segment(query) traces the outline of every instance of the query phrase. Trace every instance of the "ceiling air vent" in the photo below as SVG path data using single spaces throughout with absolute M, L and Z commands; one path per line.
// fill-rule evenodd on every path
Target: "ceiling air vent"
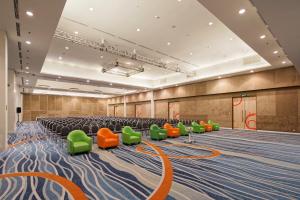
M 18 5 L 19 1 L 18 0 L 14 0 L 14 6 L 15 18 L 18 19 L 19 19 L 19 3 Z
M 23 53 L 19 52 L 19 58 L 22 59 L 22 54 Z
M 42 87 L 49 88 L 51 86 L 47 85 L 44 85 L 40 84 L 37 86 Z
M 260 62 L 260 56 L 256 55 L 252 56 L 249 56 L 245 58 L 243 58 L 243 65 L 249 65 L 254 64 Z
M 95 89 L 94 91 L 97 92 L 102 93 L 102 91 L 100 90 Z
M 17 37 L 18 35 L 20 38 L 20 25 L 17 21 L 16 26 Z

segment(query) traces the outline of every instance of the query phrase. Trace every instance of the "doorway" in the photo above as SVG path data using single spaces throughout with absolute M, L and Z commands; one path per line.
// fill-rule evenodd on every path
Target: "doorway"
M 169 106 L 169 113 L 168 111 L 169 115 L 169 119 L 175 119 L 179 120 L 180 118 L 180 106 L 179 102 L 169 102 L 168 108 Z
M 256 130 L 256 97 L 234 97 L 232 101 L 233 103 L 233 128 L 236 129 L 255 130 Z

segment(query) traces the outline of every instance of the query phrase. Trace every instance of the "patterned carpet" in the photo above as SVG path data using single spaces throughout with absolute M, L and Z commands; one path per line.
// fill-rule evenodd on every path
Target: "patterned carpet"
M 220 131 L 201 135 L 193 134 L 194 144 L 190 145 L 183 145 L 187 137 L 182 137 L 159 142 L 149 141 L 159 147 L 169 158 L 173 167 L 173 178 L 172 187 L 167 199 L 300 199 L 300 134 L 291 134 L 242 131 L 224 129 Z M 9 144 L 16 144 L 0 154 L 0 174 L 5 174 L 19 172 L 44 172 L 58 175 L 71 181 L 77 185 L 89 199 L 147 199 L 160 183 L 162 178 L 163 168 L 162 161 L 155 151 L 147 145 L 143 144 L 136 146 L 128 146 L 120 145 L 117 149 L 102 150 L 94 146 L 92 153 L 70 157 L 61 146 L 49 140 L 40 127 L 35 123 L 27 123 L 20 126 L 16 133 L 10 135 Z M 67 189 L 58 183 L 44 178 L 33 177 L 0 178 L 0 199 L 6 200 L 19 199 L 72 199 L 73 197 Z M 210 157 L 215 150 L 219 150 L 222 154 Z M 144 141 L 149 140 L 145 136 Z M 193 155 L 193 159 L 188 158 Z

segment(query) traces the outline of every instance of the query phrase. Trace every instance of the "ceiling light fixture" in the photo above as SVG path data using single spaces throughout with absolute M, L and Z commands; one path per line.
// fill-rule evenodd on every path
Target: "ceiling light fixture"
M 135 31 L 140 32 L 140 28 L 136 28 L 138 29 Z
M 28 74 L 30 72 L 26 71 L 24 72 Z
M 30 80 L 27 79 L 24 81 L 28 82 Z
M 60 60 L 64 59 L 60 56 L 57 58 Z
M 30 68 L 27 66 L 24 68 L 27 70 Z
M 154 16 L 156 19 L 160 19 L 160 17 L 156 15 Z
M 76 35 L 80 33 L 78 31 L 74 31 L 74 35 L 75 33 Z
M 183 0 L 178 0 L 176 1 L 181 2 Z
M 61 76 L 58 76 L 58 79 L 61 79 Z
M 261 34 L 260 39 L 262 39 L 266 38 L 266 35 L 262 35 Z
M 170 46 L 171 44 L 171 42 L 167 42 L 167 45 Z
M 114 84 L 111 83 L 108 85 L 112 86 Z
M 190 55 L 193 55 L 192 51 L 191 53 L 190 51 Z
M 64 48 L 67 50 L 69 50 L 69 47 L 67 46 Z
M 209 22 L 208 25 L 211 26 L 213 25 L 213 22 Z
M 94 11 L 94 8 L 90 7 L 89 9 L 90 11 Z
M 240 9 L 239 12 L 240 15 L 243 15 L 246 11 L 246 9 Z
M 30 83 L 27 82 L 24 84 L 28 85 Z
M 234 38 L 229 38 L 230 41 L 234 40 L 232 39 Z
M 286 61 L 282 61 L 282 64 L 286 64 Z
M 278 52 L 276 49 L 273 53 L 273 54 L 277 54 Z
M 250 73 L 253 73 L 254 71 L 255 70 L 251 70 Z
M 26 14 L 31 17 L 34 15 L 33 12 L 29 11 L 26 11 Z
M 218 79 L 221 79 L 223 77 L 219 76 L 218 75 Z
M 30 45 L 31 43 L 31 41 L 25 41 L 26 44 Z
M 91 82 L 89 81 L 91 80 L 86 80 L 87 83 Z
M 101 54 L 100 58 L 103 59 L 103 56 Z

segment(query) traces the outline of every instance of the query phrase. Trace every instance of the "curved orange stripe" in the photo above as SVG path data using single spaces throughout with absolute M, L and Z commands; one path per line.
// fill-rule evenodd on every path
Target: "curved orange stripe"
M 238 103 L 234 104 L 233 105 L 233 106 L 237 106 L 241 104 L 242 102 L 242 97 L 240 97 L 240 99 Z
M 0 174 L 0 179 L 3 178 L 15 177 L 26 176 L 34 176 L 43 178 L 48 179 L 54 181 L 58 183 L 62 186 L 66 188 L 73 197 L 74 199 L 83 200 L 88 200 L 87 198 L 79 186 L 65 178 L 54 174 L 39 172 L 20 172 L 16 173 L 12 173 L 4 174 Z
M 33 137 L 32 137 L 28 139 L 24 139 L 15 143 L 11 144 L 8 145 L 9 148 L 14 147 L 18 145 L 24 144 L 30 141 L 34 141 L 39 139 L 43 139 L 46 137 L 39 137 L 35 136 Z
M 173 170 L 172 165 L 166 154 L 158 147 L 151 143 L 147 142 L 144 141 L 144 143 L 152 148 L 157 152 L 159 157 L 161 158 L 163 171 L 162 172 L 162 178 L 160 182 L 160 184 L 148 198 L 150 200 L 155 200 L 166 199 L 171 188 L 173 179 Z
M 210 148 L 203 146 L 198 146 L 203 149 L 211 151 L 211 154 L 209 155 L 201 155 L 183 156 L 176 156 L 164 154 L 169 158 L 182 159 L 208 159 L 220 156 L 222 153 L 220 151 Z M 152 153 L 148 151 L 145 150 L 144 147 L 140 146 L 137 146 L 136 149 L 136 151 L 142 153 L 150 155 L 154 157 L 159 156 L 158 154 Z M 165 145 L 161 145 L 164 146 L 191 146 L 187 144 L 167 144 Z

